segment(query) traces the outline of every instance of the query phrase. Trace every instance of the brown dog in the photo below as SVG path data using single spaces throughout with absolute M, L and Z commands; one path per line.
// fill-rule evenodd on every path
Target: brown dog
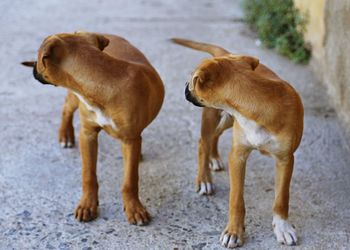
M 232 124 L 232 120 L 221 114 L 225 112 L 234 118 L 233 129 L 233 145 L 229 159 L 230 189 L 229 221 L 220 238 L 222 245 L 231 248 L 243 245 L 244 240 L 244 228 L 245 208 L 243 195 L 246 160 L 253 149 L 257 149 L 262 153 L 273 157 L 276 161 L 275 190 L 275 199 L 273 207 L 273 227 L 278 242 L 289 245 L 295 245 L 297 241 L 295 230 L 288 221 L 289 190 L 293 169 L 294 158 L 293 154 L 299 145 L 301 140 L 303 129 L 303 107 L 300 97 L 291 85 L 281 79 L 267 67 L 259 63 L 258 59 L 248 56 L 233 55 L 227 51 L 217 46 L 180 39 L 171 39 L 175 43 L 212 54 L 215 58 L 203 60 L 195 70 L 190 81 L 186 87 L 186 99 L 198 106 L 203 106 L 202 131 L 199 146 L 199 165 L 198 182 L 203 193 L 210 194 L 212 190 L 208 159 L 217 157 L 217 145 L 218 137 L 225 128 Z
M 110 136 L 121 140 L 124 164 L 124 180 L 122 188 L 122 193 L 124 208 L 127 218 L 130 223 L 139 225 L 147 223 L 151 218 L 139 199 L 138 190 L 138 168 L 141 152 L 141 133 L 146 127 L 157 115 L 161 107 L 164 96 L 164 89 L 162 81 L 156 71 L 141 52 L 127 41 L 120 37 L 112 35 L 103 35 L 91 33 L 79 32 L 72 34 L 59 34 L 50 36 L 44 40 L 39 50 L 37 62 L 23 62 L 24 65 L 33 66 L 34 77 L 42 83 L 65 87 L 69 90 L 63 109 L 61 126 L 59 132 L 59 141 L 65 147 L 70 147 L 74 145 L 73 113 L 79 106 L 81 128 L 80 133 L 80 146 L 82 161 L 82 184 L 83 194 L 74 214 L 79 221 L 90 221 L 98 216 L 98 183 L 96 174 L 97 148 L 98 133 L 103 128 Z

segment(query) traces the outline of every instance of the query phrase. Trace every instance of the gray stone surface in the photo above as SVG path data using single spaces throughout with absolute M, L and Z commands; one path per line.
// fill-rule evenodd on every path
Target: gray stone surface
M 166 40 L 174 36 L 190 38 L 219 44 L 233 52 L 250 54 L 258 57 L 297 88 L 302 95 L 305 107 L 305 129 L 303 141 L 297 153 L 291 193 L 290 220 L 297 227 L 300 245 L 292 249 L 349 249 L 350 243 L 350 149 L 334 111 L 330 108 L 323 90 L 307 66 L 295 65 L 267 49 L 256 47 L 254 34 L 239 20 L 242 16 L 238 1 L 223 0 L 217 1 L 155 0 L 119 1 L 71 1 L 63 0 L 37 1 L 1 0 L 0 5 L 0 69 L 0 249 L 223 249 L 219 244 L 219 236 L 227 221 L 229 187 L 227 171 L 213 174 L 217 193 L 211 197 L 202 197 L 194 192 L 194 181 L 196 174 L 196 152 L 200 120 L 200 110 L 185 101 L 183 96 L 184 84 L 196 64 L 207 55 L 171 44 Z M 80 161 L 78 148 L 61 150 L 57 141 L 57 133 L 65 90 L 49 86 L 43 86 L 32 78 L 30 70 L 19 65 L 22 60 L 34 59 L 38 47 L 45 36 L 59 32 L 71 32 L 76 30 L 83 30 L 113 33 L 123 36 L 143 51 L 159 72 L 166 86 L 166 96 L 162 111 L 154 122 L 144 133 L 144 162 L 140 165 L 141 178 L 140 183 L 142 199 L 153 217 L 152 223 L 145 227 L 130 226 L 124 217 L 120 194 L 123 170 L 119 143 L 102 133 L 100 137 L 98 173 L 100 184 L 100 218 L 90 223 L 79 223 L 74 219 L 73 212 L 81 193 Z M 247 209 L 246 226 L 246 243 L 243 249 L 281 249 L 274 237 L 271 226 L 274 177 L 272 160 L 253 152 L 248 162 L 245 195 Z M 227 131 L 221 138 L 220 150 L 226 164 L 231 142 L 231 132 Z M 75 126 L 78 130 L 79 121 L 75 118 Z
M 350 74 L 350 58 L 347 56 L 350 52 L 349 39 L 350 41 L 350 19 L 349 15 L 350 9 L 350 1 L 335 0 L 334 2 L 326 1 L 324 12 L 325 17 L 324 21 L 326 29 L 325 37 L 323 42 L 324 50 L 324 56 L 315 66 L 315 71 L 321 76 L 324 83 L 327 88 L 328 92 L 332 99 L 332 104 L 335 106 L 339 116 L 346 126 L 347 129 L 350 133 L 350 84 L 349 80 Z M 345 32 L 337 32 L 340 30 Z

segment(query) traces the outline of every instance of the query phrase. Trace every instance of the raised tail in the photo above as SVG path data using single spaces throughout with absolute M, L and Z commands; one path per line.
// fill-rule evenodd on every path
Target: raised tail
M 206 52 L 214 56 L 214 57 L 219 56 L 223 56 L 231 53 L 228 51 L 218 46 L 204 43 L 192 41 L 190 40 L 178 38 L 172 38 L 171 41 L 177 44 L 187 47 L 197 50 L 201 51 Z

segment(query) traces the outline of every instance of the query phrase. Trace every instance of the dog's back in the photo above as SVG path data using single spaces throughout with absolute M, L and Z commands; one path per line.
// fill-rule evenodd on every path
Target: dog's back
M 101 34 L 107 38 L 108 38 L 109 42 L 108 46 L 104 49 L 104 52 L 115 58 L 144 65 L 153 68 L 150 63 L 140 50 L 139 50 L 131 44 L 125 39 L 121 37 L 115 35 L 105 34 Z

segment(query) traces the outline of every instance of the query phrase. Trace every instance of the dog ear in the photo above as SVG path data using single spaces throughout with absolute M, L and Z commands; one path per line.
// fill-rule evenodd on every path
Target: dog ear
M 247 56 L 243 56 L 242 55 L 241 60 L 247 63 L 251 66 L 252 70 L 256 70 L 255 69 L 259 64 L 259 59 L 255 58 L 256 57 Z
M 191 81 L 190 80 L 189 87 L 188 85 L 190 91 L 193 91 L 196 84 L 198 80 L 198 76 L 194 76 Z
M 45 68 L 46 66 L 47 68 L 47 60 L 51 60 L 49 61 L 55 64 L 58 64 L 62 61 L 64 54 L 63 42 L 60 39 L 56 38 L 52 38 L 51 40 L 47 42 L 47 43 L 43 49 L 41 59 L 41 61 Z
M 105 36 L 101 35 L 96 35 L 98 47 L 102 52 L 106 46 L 107 47 L 109 43 L 109 38 L 108 40 Z
M 195 86 L 198 84 L 202 85 L 204 81 L 205 83 L 205 74 L 202 70 L 198 70 L 200 71 L 195 72 L 194 76 L 193 76 L 191 81 L 189 85 L 189 89 L 190 91 L 194 90 Z
M 210 85 L 211 81 L 213 78 L 212 73 L 209 72 L 208 69 L 201 69 L 194 73 L 194 74 L 191 81 L 189 86 L 189 90 L 193 90 L 196 85 L 200 88 L 206 87 L 206 86 Z

